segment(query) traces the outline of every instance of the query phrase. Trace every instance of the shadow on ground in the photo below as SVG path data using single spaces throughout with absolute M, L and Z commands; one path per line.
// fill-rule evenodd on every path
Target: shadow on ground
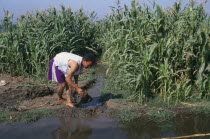
M 116 99 L 123 98 L 123 95 L 121 94 L 117 94 L 115 95 L 111 93 L 105 93 L 107 94 L 102 94 L 99 99 L 99 102 L 103 104 L 104 103 L 110 99 Z

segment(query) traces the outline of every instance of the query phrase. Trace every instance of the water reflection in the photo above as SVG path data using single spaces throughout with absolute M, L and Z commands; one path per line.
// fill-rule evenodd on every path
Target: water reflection
M 50 139 L 84 139 L 88 138 L 93 139 L 110 139 L 137 139 L 135 138 L 144 139 L 171 137 L 184 136 L 189 135 L 210 133 L 210 116 L 200 115 L 185 115 L 187 114 L 178 116 L 171 122 L 167 121 L 160 123 L 155 122 L 147 119 L 142 119 L 131 121 L 133 122 L 122 123 L 114 119 L 109 118 L 102 115 L 97 117 L 93 117 L 89 119 L 72 118 L 68 117 L 59 118 L 41 119 L 36 122 L 32 123 L 20 123 L 13 125 L 0 125 L 0 139 L 35 139 L 39 138 Z M 206 139 L 210 138 L 210 136 L 206 136 L 202 137 L 196 137 L 196 139 Z
M 122 127 L 121 126 L 121 130 L 128 133 L 127 134 L 127 135 L 129 139 L 139 138 L 142 139 L 150 139 L 155 137 L 159 137 L 161 133 L 161 129 L 157 123 L 150 121 L 146 119 L 142 120 L 143 119 L 139 120 L 136 120 L 131 122 L 125 123 L 120 123 L 126 125 Z
M 73 118 L 67 117 L 69 118 L 63 118 L 59 119 L 60 121 L 60 127 L 52 133 L 54 139 L 84 139 L 91 138 L 93 139 L 98 138 L 103 139 L 112 138 L 110 139 L 117 138 L 127 139 L 127 134 L 118 128 L 116 127 L 118 126 L 117 121 L 111 119 L 104 116 L 99 116 L 99 117 L 92 119 L 79 119 Z
M 88 138 L 88 136 L 92 134 L 92 128 L 91 128 L 87 125 L 83 124 L 83 121 L 82 120 L 74 119 L 74 120 L 70 118 L 61 118 L 59 119 L 60 121 L 60 126 L 57 130 L 53 132 L 53 138 L 56 139 L 63 139 L 61 138 L 70 139 L 68 138 L 75 139 L 73 138 L 78 139 L 78 138 L 80 139 L 84 139 Z
M 210 117 L 205 116 L 183 115 L 178 117 L 170 122 L 166 121 L 162 123 L 158 123 L 147 119 L 141 119 L 126 123 L 119 123 L 118 121 L 108 118 L 104 116 L 100 116 L 96 118 L 88 119 L 62 118 L 59 119 L 60 123 L 60 127 L 52 133 L 54 139 L 78 139 L 76 138 L 84 139 L 89 138 L 93 139 L 98 138 L 111 138 L 111 139 L 115 138 L 136 139 L 136 138 L 145 139 L 157 138 L 172 137 L 191 135 L 195 134 L 210 133 Z M 205 136 L 203 137 L 195 137 L 198 138 L 210 138 L 210 136 Z
M 210 133 L 210 117 L 206 115 L 196 115 L 182 114 L 184 115 L 177 116 L 174 120 L 170 121 L 166 121 L 161 123 L 154 122 L 147 119 L 142 120 L 136 120 L 132 122 L 126 123 L 123 125 L 127 125 L 120 129 L 128 133 L 128 137 L 131 138 L 139 138 L 146 139 L 157 138 L 174 137 L 190 135 L 199 134 L 203 134 Z M 210 136 L 206 136 L 202 137 L 196 137 L 196 139 L 200 138 L 205 139 L 209 139 L 210 137 Z
M 175 131 L 177 135 L 187 135 L 201 133 L 210 133 L 210 117 L 206 115 L 191 115 L 187 114 L 189 115 L 182 115 L 178 117 L 174 120 Z M 209 137 L 210 139 L 210 136 Z

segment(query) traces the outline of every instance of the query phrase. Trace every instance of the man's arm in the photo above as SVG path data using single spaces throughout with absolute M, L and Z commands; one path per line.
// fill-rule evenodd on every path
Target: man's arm
M 78 68 L 79 67 L 76 61 L 71 60 L 68 62 L 68 66 L 70 67 L 70 70 L 69 70 L 65 79 L 68 85 L 69 86 L 75 88 L 75 90 L 79 93 L 77 94 L 81 94 L 79 95 L 83 94 L 83 90 L 77 86 L 79 85 L 75 83 L 73 83 L 72 78 L 72 77 L 74 73 Z
M 78 84 L 78 79 L 79 75 L 74 75 L 75 84 L 79 85 Z

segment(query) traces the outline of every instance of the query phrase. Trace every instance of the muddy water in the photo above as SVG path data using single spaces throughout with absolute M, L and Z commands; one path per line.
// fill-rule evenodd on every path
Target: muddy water
M 154 138 L 173 137 L 190 135 L 197 134 L 210 133 L 210 117 L 199 115 L 200 116 L 190 115 L 182 115 L 176 118 L 170 122 L 157 123 L 152 121 L 142 120 L 137 120 L 133 122 L 126 123 L 122 123 L 115 119 L 112 119 L 102 115 L 88 119 L 74 118 L 67 117 L 59 118 L 41 119 L 36 122 L 32 123 L 20 123 L 13 125 L 0 125 L 0 139 L 56 139 L 88 139 L 86 138 L 95 139 L 119 139 L 149 139 Z M 80 106 L 84 108 L 94 106 L 100 107 L 99 98 L 99 93 L 101 88 L 103 87 L 104 71 L 103 69 L 97 70 L 97 79 L 96 84 L 87 91 L 93 97 L 93 101 L 87 104 L 82 105 Z M 198 137 L 196 138 L 206 139 L 210 138 L 210 136 L 206 136 L 202 137 Z
M 170 123 L 165 123 L 161 126 L 154 122 L 139 121 L 135 121 L 135 123 L 131 123 L 123 124 L 113 119 L 108 118 L 104 116 L 100 116 L 98 117 L 89 119 L 71 118 L 60 118 L 42 119 L 34 123 L 23 124 L 21 123 L 13 125 L 5 126 L 0 126 L 0 139 L 35 139 L 39 138 L 48 139 L 67 139 L 65 138 L 74 139 L 88 139 L 86 138 L 95 139 L 119 139 L 117 138 L 124 139 L 136 139 L 134 138 L 143 139 L 148 139 L 160 137 L 173 137 L 205 133 L 210 133 L 210 118 L 199 116 L 200 117 L 185 116 L 177 118 L 176 120 Z M 196 139 L 209 139 L 210 136 L 205 136 L 203 137 L 196 137 Z
M 101 105 L 99 101 L 100 93 L 100 91 L 103 87 L 103 83 L 104 79 L 105 69 L 101 66 L 99 66 L 98 68 L 97 66 L 96 73 L 97 78 L 94 85 L 89 89 L 87 91 L 88 94 L 91 95 L 92 99 L 92 101 L 88 103 L 80 105 L 81 108 L 85 108 L 93 106 L 95 106 L 100 109 Z

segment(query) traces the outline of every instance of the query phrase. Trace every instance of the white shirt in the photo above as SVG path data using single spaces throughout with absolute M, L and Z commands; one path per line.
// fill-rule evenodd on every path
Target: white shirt
M 68 65 L 68 61 L 71 60 L 73 60 L 77 62 L 79 67 L 77 71 L 74 72 L 74 75 L 77 75 L 81 73 L 82 71 L 82 57 L 71 53 L 66 52 L 62 52 L 58 54 L 54 57 L 54 66 L 58 66 L 58 69 L 62 71 L 64 74 L 66 76 L 70 68 Z

